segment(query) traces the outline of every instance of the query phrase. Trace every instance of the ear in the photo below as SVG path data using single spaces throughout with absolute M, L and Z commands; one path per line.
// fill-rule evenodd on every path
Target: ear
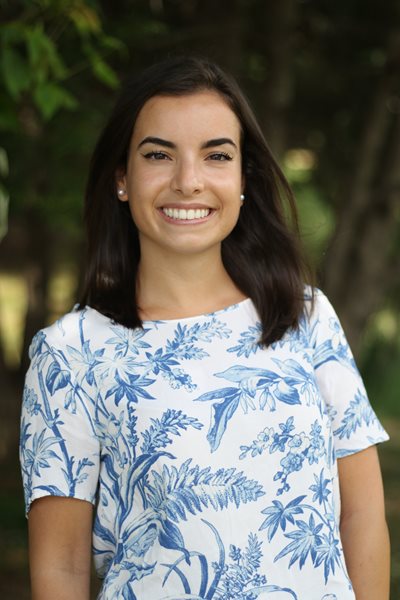
M 120 201 L 128 201 L 127 186 L 126 174 L 121 170 L 118 170 L 116 174 L 116 179 L 115 177 L 116 182 L 117 196 Z

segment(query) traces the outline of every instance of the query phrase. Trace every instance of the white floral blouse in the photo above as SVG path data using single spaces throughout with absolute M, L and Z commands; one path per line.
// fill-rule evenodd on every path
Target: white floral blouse
M 32 501 L 45 495 L 70 496 L 94 503 L 93 551 L 98 573 L 104 580 L 99 600 L 257 600 L 355 600 L 355 596 L 347 574 L 339 532 L 340 502 L 336 459 L 388 439 L 370 405 L 339 321 L 326 297 L 317 290 L 314 311 L 303 317 L 299 331 L 290 331 L 266 350 L 257 344 L 261 330 L 258 316 L 250 299 L 210 314 L 177 320 L 145 321 L 143 329 L 129 330 L 91 308 L 72 311 L 33 338 L 23 400 L 20 450 L 27 511 Z

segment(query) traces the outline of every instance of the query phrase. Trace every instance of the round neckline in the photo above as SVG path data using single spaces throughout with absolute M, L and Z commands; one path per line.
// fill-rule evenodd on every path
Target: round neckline
M 244 307 L 252 302 L 249 297 L 240 301 L 217 310 L 186 317 L 167 319 L 143 319 L 142 322 L 143 326 L 154 324 L 169 324 L 185 322 L 207 318 L 210 318 Z M 85 308 L 93 311 L 105 319 L 112 323 L 114 323 L 113 319 L 105 315 L 96 309 L 86 304 Z M 119 323 L 115 322 L 115 324 L 120 325 Z
M 148 324 L 155 323 L 176 323 L 184 321 L 196 320 L 197 319 L 214 317 L 223 313 L 232 311 L 251 301 L 250 297 L 245 299 L 217 310 L 205 313 L 201 313 L 196 315 L 186 317 L 166 319 L 143 319 L 142 322 L 143 324 L 148 323 Z

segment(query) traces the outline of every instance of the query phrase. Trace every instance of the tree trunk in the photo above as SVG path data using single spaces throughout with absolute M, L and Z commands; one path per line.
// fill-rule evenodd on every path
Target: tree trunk
M 267 58 L 267 75 L 262 92 L 262 105 L 261 124 L 269 144 L 273 152 L 278 159 L 282 157 L 287 147 L 287 133 L 288 127 L 287 114 L 292 102 L 294 88 L 292 71 L 296 22 L 297 24 L 298 6 L 296 0 L 273 0 L 262 3 L 262 13 L 261 17 L 264 27 L 264 31 L 259 44 L 260 53 Z
M 243 35 L 246 13 L 238 0 L 202 0 L 195 3 L 191 2 L 192 10 L 190 14 L 191 26 L 198 33 L 192 40 L 194 50 L 214 60 L 235 76 L 240 76 L 243 59 Z M 181 10 L 188 13 L 187 3 L 182 3 Z
M 397 227 L 395 211 L 400 199 L 400 115 L 391 113 L 389 107 L 398 84 L 399 50 L 400 37 L 396 36 L 391 44 L 387 67 L 372 102 L 372 106 L 365 123 L 365 127 L 359 150 L 356 154 L 358 158 L 352 183 L 344 197 L 338 217 L 338 226 L 329 248 L 323 268 L 324 288 L 336 307 L 344 325 L 351 345 L 356 354 L 359 350 L 362 333 L 367 320 L 383 303 L 386 295 L 394 283 L 394 275 L 398 274 L 399 265 L 390 255 Z

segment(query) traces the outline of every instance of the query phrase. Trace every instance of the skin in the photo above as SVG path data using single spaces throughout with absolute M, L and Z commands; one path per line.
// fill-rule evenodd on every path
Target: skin
M 34 501 L 30 509 L 28 522 L 29 528 L 29 559 L 31 579 L 31 600 L 89 600 L 90 594 L 91 548 L 91 536 L 93 507 L 89 502 L 71 498 L 48 496 Z
M 363 451 L 338 460 L 339 481 L 342 506 L 340 528 L 341 536 L 348 572 L 355 591 L 357 600 L 389 600 L 390 564 L 390 546 L 388 530 L 385 517 L 384 494 L 378 455 L 376 447 L 372 446 Z
M 226 272 L 221 259 L 221 242 L 233 230 L 238 218 L 242 202 L 240 198 L 244 184 L 242 176 L 240 144 L 240 125 L 236 116 L 219 95 L 213 92 L 201 92 L 180 97 L 157 96 L 151 99 L 145 104 L 135 124 L 126 172 L 117 179 L 117 185 L 124 193 L 119 196 L 121 201 L 129 202 L 131 213 L 139 232 L 141 252 L 138 280 L 138 303 L 144 319 L 178 318 L 220 309 L 244 298 Z M 204 219 L 189 222 L 170 219 L 164 215 L 161 208 L 211 208 L 211 214 Z
M 203 92 L 181 97 L 154 97 L 145 104 L 137 120 L 133 134 L 126 173 L 116 174 L 118 188 L 123 190 L 118 199 L 129 203 L 131 213 L 139 232 L 141 255 L 138 278 L 138 298 L 142 319 L 180 318 L 220 309 L 245 298 L 226 273 L 221 258 L 221 242 L 235 226 L 241 207 L 240 195 L 244 185 L 241 166 L 239 121 L 222 98 L 212 92 Z M 29 515 L 29 533 L 32 600 L 89 600 L 92 506 L 89 502 L 68 498 L 46 497 L 33 502 Z M 342 506 L 341 531 L 346 561 L 358 600 L 388 600 L 388 565 L 389 545 L 384 513 L 382 482 L 375 447 L 338 460 Z M 211 208 L 210 216 L 191 222 L 174 221 L 162 212 L 161 208 Z

